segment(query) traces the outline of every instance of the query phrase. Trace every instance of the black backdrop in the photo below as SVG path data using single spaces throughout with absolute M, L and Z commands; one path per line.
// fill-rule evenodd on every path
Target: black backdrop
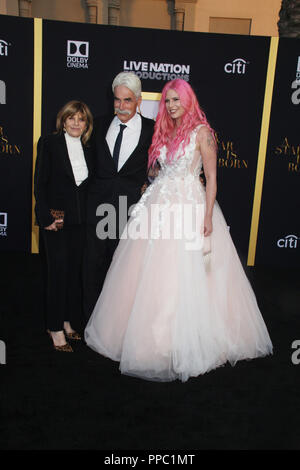
M 32 157 L 33 107 L 33 20 L 22 20 L 16 21 L 15 17 L 0 16 L 0 44 L 2 43 L 0 59 L 0 80 L 5 83 L 5 103 L 0 105 L 0 250 L 9 250 L 16 249 L 27 252 L 30 248 L 31 228 L 31 191 Z
M 300 178 L 300 75 L 297 70 L 300 54 L 300 39 L 294 40 L 285 38 L 280 40 L 278 53 L 270 122 L 270 129 L 266 160 L 263 194 L 258 237 L 256 263 L 276 264 L 286 266 L 299 266 L 300 256 L 300 200 L 299 196 Z M 298 83 L 295 83 L 297 77 L 299 78 Z
M 239 253 L 245 261 L 248 251 L 249 239 L 258 154 L 270 42 L 270 37 L 257 37 L 144 29 L 62 22 L 43 20 L 42 134 L 53 132 L 56 114 L 62 105 L 71 99 L 80 99 L 88 104 L 95 116 L 112 110 L 111 82 L 115 75 L 124 69 L 132 70 L 141 75 L 144 92 L 160 92 L 166 81 L 180 75 L 190 82 L 194 89 L 211 125 L 215 129 L 219 145 L 218 166 L 218 198 Z M 279 145 L 286 134 L 295 146 L 299 145 L 299 137 L 291 133 L 291 129 L 296 126 L 294 114 L 298 112 L 299 106 L 293 104 L 291 109 L 291 77 L 285 84 L 289 101 L 278 101 L 286 66 L 287 49 L 299 50 L 299 40 L 286 41 L 280 40 L 265 177 L 256 263 L 294 264 L 299 261 L 299 250 L 294 248 L 292 258 L 286 249 L 272 251 L 271 240 L 279 238 L 289 234 L 290 230 L 298 237 L 299 226 L 294 213 L 294 205 L 287 205 L 286 195 L 291 193 L 295 199 L 299 172 L 291 173 L 284 179 L 281 171 L 276 173 L 269 161 L 272 147 Z M 25 62 L 24 49 L 26 42 L 30 42 L 30 54 L 26 54 L 26 67 L 19 69 L 15 79 L 17 83 L 22 83 L 22 96 L 26 100 L 32 99 L 32 62 L 28 58 L 32 52 L 33 21 L 10 17 L 10 32 L 4 34 L 2 26 L 8 17 L 0 17 L 1 39 L 14 38 L 20 42 L 19 53 Z M 11 172 L 17 172 L 23 183 L 18 189 L 20 200 L 25 192 L 31 192 L 31 176 L 24 182 L 24 172 L 10 161 L 11 168 L 3 167 L 1 154 L 1 174 L 5 173 L 3 180 L 4 189 L 10 199 L 12 184 Z M 25 145 L 32 137 L 32 108 L 24 107 L 21 118 L 27 122 L 18 138 Z M 25 235 L 22 243 L 13 237 L 10 245 L 6 245 L 0 237 L 0 249 L 12 248 L 30 251 L 29 234 Z M 276 203 L 276 212 L 285 213 L 280 230 L 274 222 L 271 189 L 275 186 L 280 197 Z M 1 118 L 0 125 L 7 129 L 10 121 L 15 124 L 11 134 L 15 136 L 18 120 L 14 120 L 14 109 L 12 102 L 5 105 L 8 118 Z M 294 68 L 294 80 L 296 71 L 295 59 L 288 59 L 290 67 Z M 13 67 L 11 66 L 7 80 L 13 82 Z M 28 231 L 28 217 L 23 223 L 23 233 Z M 0 56 L 0 65 L 8 58 Z M 5 212 L 5 205 L 0 204 L 0 211 Z M 29 29 L 23 35 L 21 26 Z M 289 178 L 294 178 L 294 190 Z M 281 179 L 278 187 L 278 173 Z M 0 81 L 3 76 L 1 66 Z
M 175 32 L 157 30 L 67 23 L 63 22 L 44 21 L 43 54 L 43 132 L 50 132 L 53 127 L 57 110 L 67 101 L 76 97 L 87 102 L 95 115 L 104 113 L 112 109 L 111 83 L 114 76 L 125 67 L 134 71 L 142 61 L 149 70 L 141 76 L 144 92 L 160 92 L 167 79 L 188 74 L 160 73 L 156 79 L 145 78 L 149 73 L 150 63 L 184 65 L 189 68 L 188 80 L 196 91 L 199 101 L 206 113 L 212 127 L 216 130 L 219 142 L 219 187 L 218 198 L 235 242 L 241 254 L 247 256 L 261 119 L 270 39 L 263 37 L 252 37 L 228 35 L 214 35 L 203 33 Z M 67 44 L 70 39 L 89 43 L 88 68 L 67 67 Z M 227 67 L 232 73 L 225 72 L 224 66 L 239 58 L 244 59 L 239 68 Z

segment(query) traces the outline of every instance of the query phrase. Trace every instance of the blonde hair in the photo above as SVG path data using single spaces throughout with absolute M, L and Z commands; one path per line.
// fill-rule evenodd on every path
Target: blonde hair
M 65 122 L 68 117 L 72 117 L 74 115 L 78 112 L 82 115 L 86 122 L 86 128 L 83 133 L 81 137 L 83 145 L 86 145 L 91 135 L 93 128 L 93 117 L 91 112 L 89 108 L 85 103 L 80 101 L 72 100 L 65 104 L 60 110 L 57 115 L 56 122 L 56 132 L 60 134 L 64 131 L 64 126 Z

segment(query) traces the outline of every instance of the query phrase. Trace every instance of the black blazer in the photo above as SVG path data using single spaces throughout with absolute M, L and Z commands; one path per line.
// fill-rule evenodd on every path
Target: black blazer
M 140 199 L 142 186 L 147 180 L 148 149 L 151 145 L 155 122 L 151 119 L 142 117 L 142 123 L 141 132 L 138 144 L 128 159 L 118 172 L 115 164 L 112 158 L 106 139 L 106 134 L 114 116 L 109 116 L 96 118 L 94 122 L 94 128 L 92 142 L 95 158 L 95 165 L 94 174 L 88 189 L 87 208 L 87 222 L 91 224 L 95 224 L 100 220 L 96 215 L 96 210 L 99 205 L 103 203 L 108 203 L 113 205 L 118 213 L 119 196 L 123 195 L 127 197 L 127 201 L 128 209 Z
M 50 209 L 61 210 L 65 211 L 64 226 L 80 224 L 86 222 L 86 197 L 88 185 L 93 169 L 91 147 L 83 145 L 84 154 L 90 176 L 78 186 L 76 184 L 71 164 L 68 153 L 66 141 L 64 135 L 53 134 L 39 139 L 37 153 L 34 181 L 34 193 L 36 201 L 35 212 L 38 225 L 44 227 L 51 225 L 54 220 L 50 213 Z

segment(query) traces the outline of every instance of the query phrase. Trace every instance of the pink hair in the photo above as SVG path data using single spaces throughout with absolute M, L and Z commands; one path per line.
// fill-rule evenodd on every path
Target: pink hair
M 181 142 L 183 142 L 183 148 L 189 143 L 191 131 L 200 124 L 206 125 L 213 134 L 213 132 L 206 118 L 205 114 L 200 107 L 194 92 L 190 85 L 184 79 L 176 79 L 169 82 L 164 86 L 154 129 L 154 134 L 152 139 L 152 143 L 149 149 L 148 168 L 154 166 L 160 152 L 161 147 L 166 145 L 167 149 L 167 158 L 169 161 L 173 160 Z M 174 90 L 179 95 L 181 106 L 185 109 L 180 126 L 177 128 L 175 138 L 172 138 L 176 123 L 170 116 L 167 111 L 165 103 L 166 95 L 169 89 Z

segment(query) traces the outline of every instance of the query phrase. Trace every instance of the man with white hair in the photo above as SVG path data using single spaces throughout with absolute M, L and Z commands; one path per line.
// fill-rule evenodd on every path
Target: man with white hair
M 141 190 L 147 179 L 148 150 L 151 144 L 154 127 L 154 121 L 143 117 L 138 111 L 142 100 L 141 93 L 141 82 L 138 76 L 132 72 L 121 72 L 114 79 L 112 85 L 115 116 L 109 116 L 95 119 L 94 132 L 92 141 L 95 148 L 95 168 L 88 195 L 87 206 L 87 234 L 86 251 L 84 263 L 84 308 L 87 320 L 91 314 L 99 295 L 114 252 L 117 246 L 123 227 L 119 225 L 119 220 L 127 221 L 127 212 L 124 218 L 124 199 L 127 203 L 127 210 L 141 198 Z M 110 220 L 104 209 L 109 206 L 115 208 L 115 216 Z M 104 239 L 103 234 L 104 223 L 107 219 L 108 223 L 105 228 L 108 234 Z M 120 196 L 123 201 L 120 206 Z M 99 216 L 96 215 L 97 207 Z

